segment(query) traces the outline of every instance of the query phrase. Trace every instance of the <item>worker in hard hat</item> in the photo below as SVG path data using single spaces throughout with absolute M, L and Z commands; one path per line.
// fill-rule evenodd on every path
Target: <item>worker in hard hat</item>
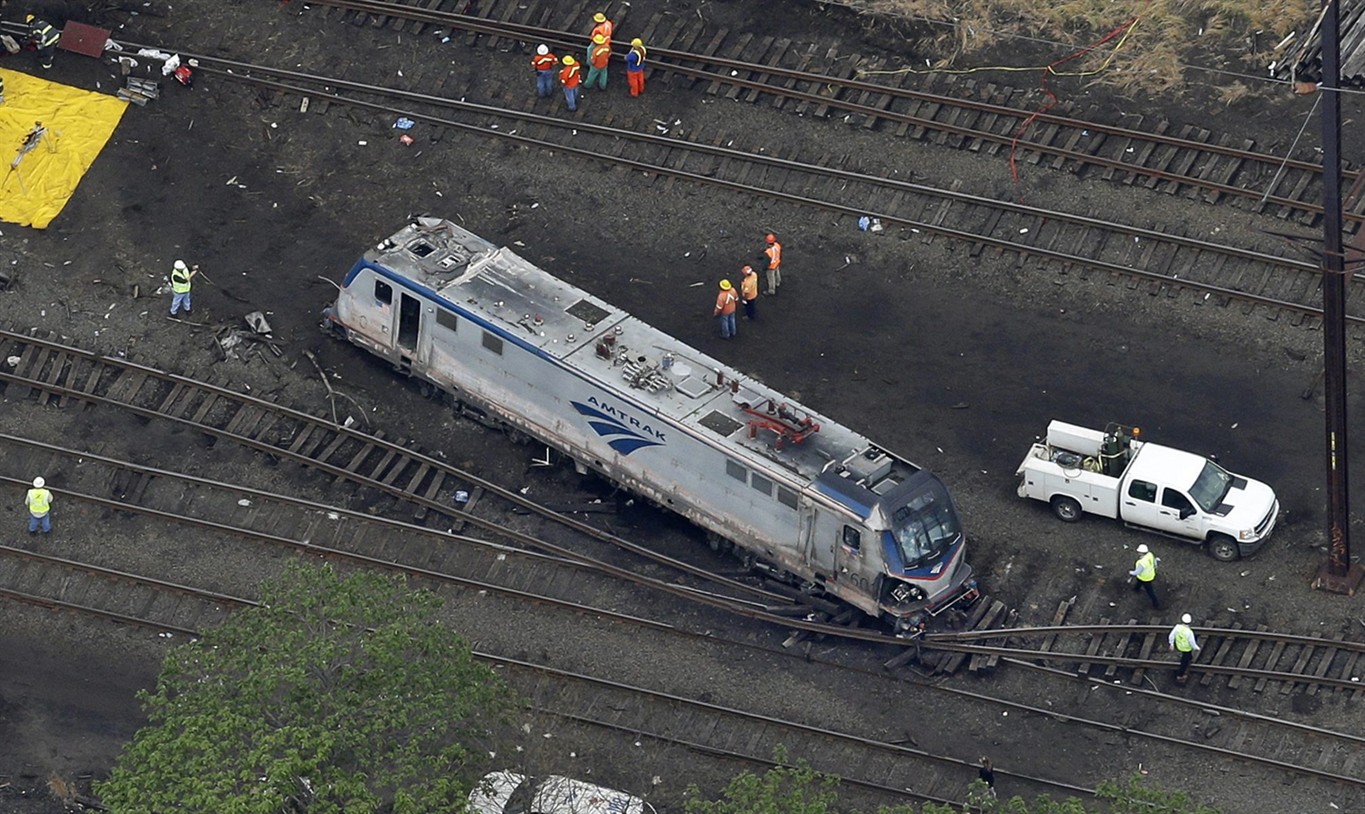
M 576 60 L 571 55 L 567 55 L 562 58 L 563 66 L 559 72 L 559 76 L 569 111 L 577 111 L 581 80 L 581 69 Z
M 41 527 L 42 534 L 51 534 L 51 522 L 50 511 L 53 498 L 51 492 L 45 488 L 45 479 L 37 476 L 32 482 L 33 486 L 27 492 L 25 503 L 29 513 L 28 532 L 35 535 Z
M 190 313 L 192 309 L 191 294 L 192 280 L 198 273 L 198 266 L 189 267 L 183 260 L 177 259 L 174 263 L 170 278 L 173 297 L 170 309 L 170 315 L 174 317 L 182 306 L 186 314 Z
M 1133 587 L 1134 592 L 1141 590 L 1146 592 L 1154 609 L 1160 609 L 1160 604 L 1155 589 L 1155 583 L 1159 559 L 1150 550 L 1146 544 L 1140 544 L 1137 548 L 1138 558 L 1133 569 L 1128 574 L 1134 578 Z
M 728 278 L 719 281 L 719 291 L 717 295 L 714 314 L 718 319 L 721 339 L 729 339 L 737 334 L 736 311 L 738 296 Z
M 531 67 L 536 71 L 537 79 L 537 95 L 542 98 L 547 98 L 553 95 L 555 70 L 559 63 L 557 56 L 544 43 L 537 47 L 535 54 L 531 60 Z
M 631 47 L 626 56 L 626 65 L 627 77 L 631 96 L 635 97 L 644 93 L 645 87 L 645 77 L 644 70 L 646 55 L 646 50 L 642 40 L 638 37 L 631 40 Z
M 600 34 L 609 48 L 610 47 L 614 30 L 614 23 L 602 12 L 598 12 L 593 15 L 594 26 L 589 35 L 590 39 Z
M 744 265 L 741 270 L 740 298 L 743 306 L 746 318 L 750 320 L 756 319 L 756 300 L 759 295 L 758 277 L 751 265 Z
M 1173 626 L 1168 635 L 1168 642 L 1171 650 L 1180 653 L 1180 663 L 1175 677 L 1178 682 L 1182 684 L 1186 681 L 1188 668 L 1195 654 L 1201 649 L 1191 628 L 1192 616 L 1187 613 L 1182 615 L 1180 623 Z
M 782 245 L 774 233 L 769 232 L 765 236 L 765 246 L 759 258 L 766 261 L 766 275 L 767 279 L 766 294 L 775 296 L 781 283 Z
M 584 89 L 590 89 L 595 85 L 600 89 L 605 90 L 607 86 L 607 71 L 611 54 L 611 49 L 606 37 L 601 34 L 594 34 L 587 50 L 587 62 L 589 69 L 584 85 Z
M 28 38 L 35 46 L 39 55 L 41 67 L 47 69 L 52 67 L 56 46 L 60 38 L 60 32 L 50 23 L 29 13 L 25 18 L 28 28 Z

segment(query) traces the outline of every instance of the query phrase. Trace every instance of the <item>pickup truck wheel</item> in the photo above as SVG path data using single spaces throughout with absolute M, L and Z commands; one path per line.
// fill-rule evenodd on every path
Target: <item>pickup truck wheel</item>
M 1240 557 L 1240 552 L 1236 542 L 1229 537 L 1221 535 L 1213 535 L 1208 539 L 1207 544 L 1208 553 L 1216 560 L 1223 562 L 1228 562 L 1236 560 Z
M 1059 495 L 1051 499 L 1051 508 L 1056 517 L 1065 522 L 1075 522 L 1080 519 L 1082 512 L 1079 502 L 1071 497 Z

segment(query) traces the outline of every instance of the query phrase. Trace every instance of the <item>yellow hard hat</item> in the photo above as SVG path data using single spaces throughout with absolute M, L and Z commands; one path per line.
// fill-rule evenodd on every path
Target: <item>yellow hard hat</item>
M 601 23 L 606 22 L 607 19 L 604 13 L 598 12 L 593 15 L 593 20 L 597 23 Z
M 562 61 L 564 65 L 568 65 L 570 66 L 575 64 L 575 60 L 571 55 L 567 55 L 563 57 Z
M 732 287 L 732 285 L 728 279 L 722 279 L 719 284 L 720 288 L 723 290 L 730 290 Z
M 595 44 L 605 44 L 606 40 L 605 36 L 601 34 L 593 35 L 592 40 Z
M 25 22 L 31 22 L 35 19 L 35 15 L 31 14 L 27 14 L 25 18 Z
M 643 44 L 642 39 L 637 37 L 631 40 L 631 44 L 635 46 L 642 46 Z

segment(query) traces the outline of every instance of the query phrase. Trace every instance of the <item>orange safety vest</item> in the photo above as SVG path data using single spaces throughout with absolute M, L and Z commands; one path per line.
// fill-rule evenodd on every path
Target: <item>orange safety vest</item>
M 579 86 L 581 80 L 580 67 L 577 63 L 573 65 L 566 66 L 560 71 L 559 77 L 564 87 L 569 88 L 575 88 Z
M 557 57 L 552 52 L 544 55 L 535 55 L 530 62 L 534 70 L 539 71 L 553 70 L 558 63 Z
M 755 300 L 758 295 L 758 276 L 754 273 L 748 273 L 743 276 L 741 285 L 741 289 L 744 301 L 749 302 Z
M 781 257 L 782 247 L 780 243 L 775 242 L 764 249 L 764 254 L 768 256 L 769 260 L 768 269 L 778 269 L 781 264 Z
M 607 46 L 610 46 L 614 27 L 612 20 L 607 20 L 594 26 L 590 34 L 590 41 L 593 36 L 600 34 L 605 38 Z
M 737 296 L 733 289 L 724 289 L 719 292 L 716 302 L 716 315 L 722 315 L 734 314 L 736 308 Z
M 607 67 L 611 54 L 611 49 L 609 44 L 604 44 L 599 46 L 594 47 L 590 53 L 590 62 L 593 68 L 598 69 L 603 69 Z

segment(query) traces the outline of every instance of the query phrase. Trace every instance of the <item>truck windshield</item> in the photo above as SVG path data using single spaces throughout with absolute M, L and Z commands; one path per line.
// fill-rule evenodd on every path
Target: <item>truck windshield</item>
M 941 486 L 917 494 L 904 506 L 894 512 L 892 517 L 893 537 L 906 568 L 918 566 L 942 556 L 947 547 L 957 540 L 961 534 L 960 523 L 945 490 Z
M 1197 504 L 1207 513 L 1211 513 L 1222 503 L 1223 499 L 1229 490 L 1234 479 L 1233 475 L 1210 461 L 1206 461 L 1205 466 L 1190 490 L 1190 495 Z

